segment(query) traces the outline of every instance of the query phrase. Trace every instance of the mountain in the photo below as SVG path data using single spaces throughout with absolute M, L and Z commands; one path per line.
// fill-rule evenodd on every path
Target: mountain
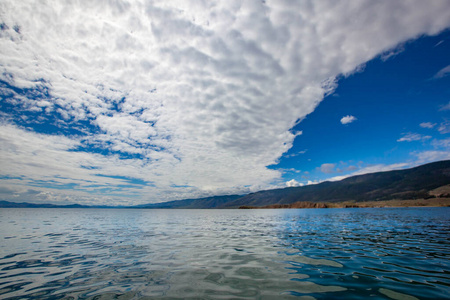
M 204 198 L 194 199 L 178 200 L 160 203 L 148 204 L 133 206 L 91 206 L 75 204 L 71 205 L 38 204 L 32 203 L 28 203 L 24 202 L 20 203 L 5 201 L 0 201 L 0 208 L 124 208 L 131 209 L 129 208 L 148 209 L 175 209 L 179 208 L 184 209 L 199 209 L 218 208 L 222 207 L 227 203 L 235 200 L 242 197 L 242 195 L 229 195 L 227 196 L 215 196 Z
M 242 198 L 242 195 L 230 195 L 226 196 L 216 196 L 204 198 L 196 199 L 177 200 L 173 201 L 160 203 L 140 205 L 134 208 L 165 208 L 170 209 L 174 208 L 193 209 L 201 209 L 216 208 L 220 208 L 237 199 Z
M 63 205 L 43 204 L 28 203 L 24 202 L 20 203 L 5 201 L 0 201 L 0 207 L 3 208 L 89 208 L 90 206 L 81 205 L 77 204 L 67 205 Z
M 372 201 L 378 201 L 396 199 L 423 199 L 434 197 L 430 192 L 435 189 L 450 184 L 450 160 L 436 162 L 409 169 L 374 173 L 350 177 L 340 181 L 332 182 L 324 182 L 319 184 L 300 187 L 278 189 L 256 192 L 245 196 L 228 203 L 223 207 L 228 208 L 244 206 L 263 206 L 277 204 L 291 204 L 295 202 L 310 202 L 315 203 L 353 201 L 357 202 Z
M 110 206 L 61 205 L 43 204 L 19 203 L 0 201 L 0 207 L 30 207 L 53 208 L 126 208 L 159 209 L 163 208 L 172 209 L 176 208 L 184 209 L 233 208 L 244 206 L 257 207 L 272 205 L 279 206 L 295 203 L 297 207 L 321 207 L 320 203 L 334 203 L 348 201 L 358 202 L 391 200 L 424 199 L 438 197 L 450 197 L 450 160 L 427 164 L 409 169 L 374 173 L 350 177 L 340 181 L 332 182 L 323 182 L 319 184 L 297 187 L 285 188 L 261 191 L 245 195 L 212 196 L 207 198 L 178 200 L 168 202 L 125 207 L 121 206 L 114 207 Z M 296 203 L 304 201 L 304 205 Z

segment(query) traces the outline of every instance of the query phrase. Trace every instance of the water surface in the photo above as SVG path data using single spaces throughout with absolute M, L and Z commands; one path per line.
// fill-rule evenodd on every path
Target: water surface
M 450 208 L 311 209 L 269 210 L 163 210 L 65 209 L 0 209 L 0 299 L 188 299 L 388 299 L 450 299 Z

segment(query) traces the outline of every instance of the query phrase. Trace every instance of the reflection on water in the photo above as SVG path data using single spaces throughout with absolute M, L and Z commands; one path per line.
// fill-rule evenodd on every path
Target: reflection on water
M 141 299 L 150 298 L 183 299 L 189 298 L 214 299 L 284 299 L 444 299 L 450 297 L 450 208 L 396 209 L 227 210 L 144 210 L 48 209 L 0 209 L 0 299 Z

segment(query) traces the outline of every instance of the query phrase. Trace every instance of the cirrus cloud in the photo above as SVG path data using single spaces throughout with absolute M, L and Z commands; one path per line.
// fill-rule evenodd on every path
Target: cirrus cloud
M 406 133 L 408 134 L 404 134 L 401 138 L 396 141 L 399 142 L 407 142 L 420 141 L 424 141 L 432 138 L 430 137 L 432 136 L 425 136 L 420 134 L 414 133 Z
M 445 67 L 440 70 L 435 74 L 433 78 L 436 79 L 438 79 L 448 76 L 449 73 L 450 75 L 450 65 L 449 65 Z

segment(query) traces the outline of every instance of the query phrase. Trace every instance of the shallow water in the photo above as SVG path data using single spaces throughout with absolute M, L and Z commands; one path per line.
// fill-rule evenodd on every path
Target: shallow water
M 279 210 L 143 210 L 83 209 L 0 209 L 0 299 L 143 299 L 147 298 L 182 299 L 283 299 L 450 299 L 450 208 L 380 208 L 376 209 L 301 209 Z

